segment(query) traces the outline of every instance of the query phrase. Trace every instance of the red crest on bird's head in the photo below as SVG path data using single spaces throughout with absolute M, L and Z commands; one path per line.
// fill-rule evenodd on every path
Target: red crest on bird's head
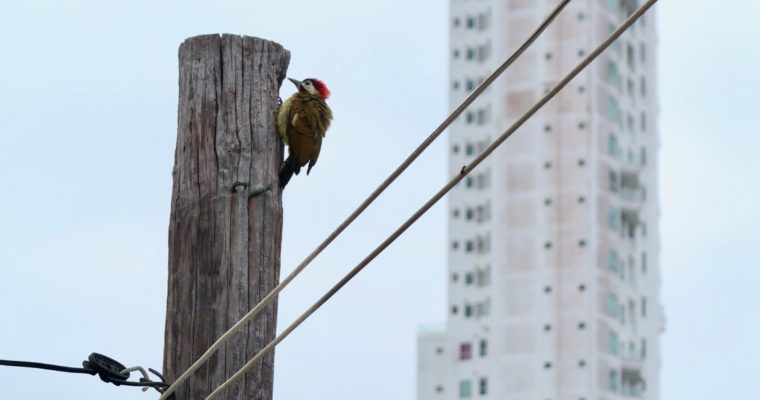
M 314 78 L 308 78 L 307 80 L 312 82 L 312 85 L 313 83 L 315 89 L 319 92 L 321 96 L 324 100 L 328 99 L 331 93 L 327 86 L 321 80 Z

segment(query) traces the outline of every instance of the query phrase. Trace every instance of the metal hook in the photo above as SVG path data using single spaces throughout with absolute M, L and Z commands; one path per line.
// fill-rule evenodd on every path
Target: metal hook
M 127 368 L 121 371 L 122 374 L 128 374 L 131 372 L 135 371 L 139 371 L 143 376 L 144 377 L 140 379 L 140 382 L 152 382 L 149 378 L 149 377 L 146 371 L 140 366 L 137 366 L 133 367 Z M 144 393 L 145 392 L 151 387 L 146 386 L 141 389 Z

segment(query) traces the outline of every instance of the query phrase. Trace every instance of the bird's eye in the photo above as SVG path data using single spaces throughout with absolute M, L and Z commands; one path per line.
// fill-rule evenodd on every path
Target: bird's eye
M 304 81 L 304 85 L 308 86 L 312 84 L 311 83 L 310 81 L 306 81 L 305 83 Z

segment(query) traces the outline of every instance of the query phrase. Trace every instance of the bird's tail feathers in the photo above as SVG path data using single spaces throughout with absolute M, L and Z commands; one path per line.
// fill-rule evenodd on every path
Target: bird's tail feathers
M 301 167 L 298 163 L 295 157 L 289 157 L 285 161 L 282 166 L 279 173 L 279 177 L 280 187 L 283 188 L 285 187 L 294 174 L 297 175 L 299 174 Z

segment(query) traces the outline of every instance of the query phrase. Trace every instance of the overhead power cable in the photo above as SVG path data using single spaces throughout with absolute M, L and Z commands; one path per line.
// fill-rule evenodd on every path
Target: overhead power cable
M 224 334 L 194 363 L 181 375 L 174 382 L 165 392 L 159 400 L 165 400 L 205 362 L 231 337 L 275 299 L 280 292 L 297 276 L 327 247 L 412 164 L 443 132 L 470 105 L 511 65 L 517 60 L 544 31 L 571 0 L 562 0 L 543 21 L 539 26 L 517 50 L 472 92 L 382 183 L 316 248 L 286 277 L 243 317 Z
M 160 392 L 170 385 L 164 381 L 163 376 L 155 370 L 149 368 L 149 370 L 161 379 L 161 381 L 153 381 L 149 379 L 147 374 L 141 366 L 128 368 L 116 361 L 108 357 L 98 353 L 92 353 L 87 360 L 82 363 L 83 368 L 63 366 L 45 363 L 25 361 L 7 360 L 0 360 L 0 366 L 18 367 L 39 369 L 70 373 L 76 373 L 92 375 L 98 375 L 102 381 L 113 384 L 117 386 L 134 386 L 143 387 L 143 391 L 153 388 Z M 138 382 L 128 381 L 131 371 L 140 371 L 144 377 Z
M 468 165 L 462 167 L 461 171 L 384 241 L 305 312 L 251 359 L 239 370 L 209 395 L 205 400 L 210 400 L 216 397 L 226 388 L 232 384 L 284 339 L 304 321 L 323 305 L 348 282 L 352 279 L 378 255 L 383 251 L 434 205 L 458 183 L 494 151 L 522 125 L 550 100 L 575 77 L 619 37 L 642 15 L 658 0 L 649 0 L 627 18 L 625 22 L 536 103 L 500 136 Z

